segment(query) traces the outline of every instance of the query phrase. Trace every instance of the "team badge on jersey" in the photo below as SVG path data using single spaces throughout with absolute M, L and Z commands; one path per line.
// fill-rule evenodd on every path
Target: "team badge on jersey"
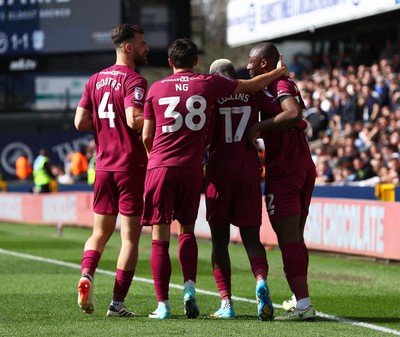
M 144 95 L 144 89 L 143 89 L 139 87 L 135 87 L 134 91 L 134 95 L 135 99 L 141 101 L 143 99 Z

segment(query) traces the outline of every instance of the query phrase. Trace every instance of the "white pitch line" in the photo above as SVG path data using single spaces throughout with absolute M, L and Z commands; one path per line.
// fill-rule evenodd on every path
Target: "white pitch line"
M 379 326 L 371 324 L 334 316 L 322 313 L 318 311 L 317 316 L 330 320 L 362 327 L 394 335 L 400 336 L 400 331 Z M 50 259 L 32 255 L 6 250 L 0 248 L 0 253 L 3 254 L 17 257 L 36 261 L 45 262 L 51 264 L 78 269 L 80 269 L 80 264 L 70 263 L 58 260 Z M 196 288 L 196 292 L 212 296 L 220 297 L 218 293 L 200 289 Z M 232 297 L 233 300 L 246 302 L 251 303 L 256 303 L 256 300 L 245 298 L 233 296 Z M 111 271 L 100 269 L 96 269 L 96 273 L 98 273 L 113 276 L 115 277 L 116 273 Z M 135 275 L 134 280 L 137 281 L 152 284 L 154 280 L 145 278 L 137 277 Z M 170 288 L 183 289 L 183 285 L 174 284 L 170 284 Z M 277 304 L 272 304 L 278 308 L 282 308 L 282 306 Z

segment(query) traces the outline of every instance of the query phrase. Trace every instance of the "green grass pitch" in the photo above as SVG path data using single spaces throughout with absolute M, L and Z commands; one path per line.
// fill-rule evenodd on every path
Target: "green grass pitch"
M 76 303 L 77 295 L 76 287 L 80 276 L 79 267 L 84 243 L 92 231 L 88 228 L 64 227 L 62 236 L 58 238 L 56 228 L 52 226 L 37 226 L 18 224 L 0 223 L 0 336 L 94 336 L 222 336 L 316 336 L 320 337 L 353 336 L 400 336 L 400 263 L 387 264 L 367 259 L 310 252 L 309 285 L 312 302 L 318 313 L 316 322 L 262 322 L 258 320 L 255 297 L 255 283 L 244 248 L 239 244 L 230 244 L 232 266 L 232 287 L 237 318 L 233 320 L 213 320 L 207 316 L 218 309 L 220 302 L 212 275 L 210 259 L 211 245 L 208 240 L 198 240 L 199 250 L 197 297 L 201 313 L 197 320 L 184 319 L 182 293 L 183 280 L 177 257 L 177 240 L 173 237 L 171 244 L 172 273 L 170 295 L 172 319 L 161 321 L 150 320 L 147 315 L 156 308 L 156 300 L 151 279 L 150 262 L 151 237 L 147 234 L 141 236 L 139 260 L 134 280 L 125 304 L 139 316 L 130 318 L 106 318 L 105 314 L 112 295 L 115 267 L 119 249 L 119 232 L 114 234 L 107 246 L 95 276 L 95 295 L 96 311 L 91 315 L 82 314 Z M 276 314 L 282 313 L 281 303 L 291 295 L 282 271 L 281 255 L 278 249 L 268 250 L 268 258 L 270 267 L 268 281 Z

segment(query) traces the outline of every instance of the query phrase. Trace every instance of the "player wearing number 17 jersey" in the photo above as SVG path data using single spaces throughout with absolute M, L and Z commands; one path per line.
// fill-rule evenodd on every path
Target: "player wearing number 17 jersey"
M 135 66 L 147 65 L 147 54 L 149 50 L 146 43 L 143 30 L 137 25 L 123 24 L 112 30 L 112 41 L 116 50 L 116 64 L 93 75 L 87 83 L 76 111 L 75 124 L 78 130 L 93 130 L 96 147 L 96 176 L 94 184 L 94 200 L 93 204 L 94 216 L 93 232 L 85 244 L 81 267 L 81 278 L 78 284 L 78 304 L 85 313 L 92 313 L 94 309 L 93 292 L 93 277 L 106 244 L 114 231 L 118 213 L 120 213 L 121 225 L 121 247 L 118 260 L 112 301 L 107 312 L 107 316 L 134 316 L 123 304 L 134 274 L 138 256 L 138 246 L 141 230 L 140 219 L 143 208 L 144 179 L 146 170 L 147 155 L 142 143 L 140 130 L 143 126 L 143 111 L 147 81 L 135 71 Z
M 216 122 L 214 134 L 211 138 L 209 149 L 209 157 L 206 170 L 206 217 L 210 227 L 212 243 L 212 263 L 213 273 L 221 300 L 221 308 L 210 316 L 216 318 L 235 318 L 231 292 L 231 265 L 228 247 L 230 239 L 230 224 L 239 228 L 242 241 L 246 250 L 252 271 L 257 283 L 256 288 L 256 294 L 258 302 L 258 315 L 260 320 L 267 321 L 273 318 L 273 307 L 269 294 L 269 289 L 267 284 L 268 264 L 265 248 L 260 240 L 260 230 L 262 219 L 262 197 L 260 179 L 262 170 L 257 148 L 248 146 L 246 136 L 250 127 L 258 122 L 261 106 L 262 92 L 252 93 L 242 93 L 218 98 L 214 106 Z M 236 73 L 233 65 L 228 59 L 218 59 L 210 67 L 210 73 L 220 74 L 230 78 L 236 78 Z
M 158 319 L 170 318 L 169 289 L 169 282 L 171 274 L 171 263 L 169 254 L 170 224 L 175 219 L 178 223 L 179 242 L 178 255 L 183 274 L 184 284 L 184 311 L 187 318 L 195 318 L 200 314 L 195 297 L 195 285 L 197 273 L 197 244 L 194 231 L 202 187 L 202 171 L 205 140 L 214 101 L 220 96 L 228 96 L 237 92 L 252 92 L 261 89 L 263 83 L 267 83 L 287 72 L 286 66 L 268 73 L 260 82 L 258 78 L 250 80 L 232 80 L 214 75 L 195 74 L 194 69 L 198 62 L 197 47 L 190 39 L 176 39 L 168 49 L 169 62 L 174 74 L 154 83 L 149 90 L 145 104 L 144 117 L 143 141 L 149 154 L 148 168 L 145 183 L 145 202 L 142 220 L 142 225 L 152 225 L 152 240 L 151 267 L 159 307 L 148 317 Z

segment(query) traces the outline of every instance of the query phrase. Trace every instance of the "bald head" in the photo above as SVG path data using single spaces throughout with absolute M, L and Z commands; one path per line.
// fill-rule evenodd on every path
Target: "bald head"
M 250 51 L 249 54 L 249 62 L 247 68 L 251 77 L 254 77 L 267 72 L 271 71 L 276 68 L 280 58 L 280 55 L 275 45 L 269 42 L 266 42 L 255 45 Z
M 227 59 L 216 59 L 210 66 L 209 73 L 218 75 L 233 79 L 237 78 L 235 69 L 231 61 Z
M 259 57 L 263 59 L 267 60 L 268 63 L 271 63 L 271 67 L 273 65 L 272 69 L 274 69 L 278 63 L 280 54 L 279 53 L 275 45 L 271 43 L 267 42 L 262 43 L 256 45 L 256 46 L 252 48 L 249 54 L 249 57 Z

